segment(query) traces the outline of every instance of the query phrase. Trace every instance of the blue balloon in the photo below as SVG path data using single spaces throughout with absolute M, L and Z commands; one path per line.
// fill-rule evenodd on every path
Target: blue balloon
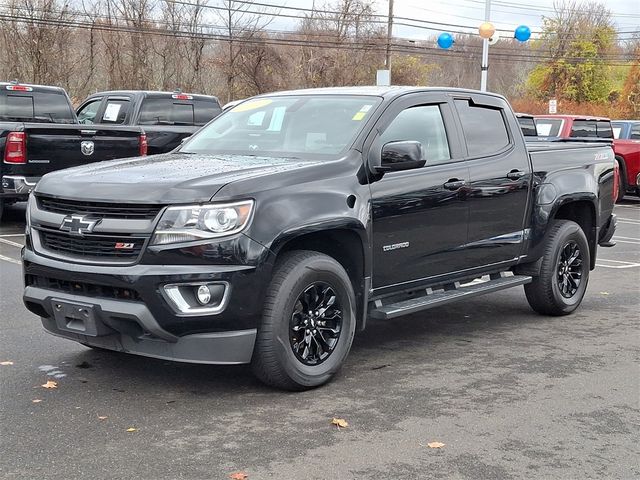
M 515 30 L 514 36 L 517 40 L 521 42 L 525 42 L 530 39 L 531 35 L 531 31 L 529 27 L 524 25 L 519 25 Z
M 454 39 L 452 35 L 448 33 L 442 33 L 438 36 L 437 43 L 440 48 L 446 49 L 450 48 L 453 44 L 454 43 Z

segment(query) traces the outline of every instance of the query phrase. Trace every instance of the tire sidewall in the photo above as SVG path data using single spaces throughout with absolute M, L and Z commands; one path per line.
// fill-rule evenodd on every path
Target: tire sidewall
M 570 312 L 576 309 L 581 302 L 585 294 L 588 283 L 590 263 L 589 247 L 586 238 L 579 225 L 575 224 L 568 224 L 562 229 L 566 230 L 558 236 L 552 260 L 551 269 L 552 272 L 551 285 L 554 300 L 558 306 L 566 312 Z M 557 276 L 558 263 L 563 249 L 572 240 L 576 242 L 581 250 L 583 267 L 582 272 L 581 282 L 575 294 L 570 298 L 566 298 L 561 294 Z
M 275 309 L 274 327 L 277 357 L 288 377 L 296 383 L 303 386 L 315 386 L 324 383 L 337 372 L 345 360 L 349 352 L 355 332 L 355 298 L 350 280 L 339 264 L 328 257 L 323 259 L 320 255 L 303 264 L 299 275 L 290 275 L 282 284 L 277 294 Z M 338 343 L 332 353 L 325 361 L 318 365 L 311 366 L 303 364 L 295 355 L 291 347 L 289 339 L 290 318 L 299 295 L 310 285 L 316 282 L 324 282 L 330 285 L 335 291 L 342 308 L 343 315 L 341 331 Z

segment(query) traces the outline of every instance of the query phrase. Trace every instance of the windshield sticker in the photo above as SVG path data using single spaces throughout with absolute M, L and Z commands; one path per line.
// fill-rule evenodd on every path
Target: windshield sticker
M 105 112 L 103 116 L 103 120 L 110 121 L 117 121 L 118 115 L 121 108 L 121 104 L 113 103 L 111 103 L 106 106 Z
M 267 106 L 273 102 L 273 100 L 267 99 L 258 99 L 260 100 L 255 100 L 242 103 L 231 109 L 231 112 L 243 112 L 252 110 Z
M 360 121 L 365 118 L 365 117 L 372 106 L 371 104 L 366 104 L 361 107 L 361 108 L 352 118 L 353 121 Z

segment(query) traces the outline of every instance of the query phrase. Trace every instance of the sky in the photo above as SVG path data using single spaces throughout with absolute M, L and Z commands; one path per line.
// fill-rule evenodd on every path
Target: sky
M 394 16 L 453 25 L 465 26 L 469 28 L 455 27 L 449 28 L 460 31 L 475 32 L 484 18 L 485 0 L 448 0 L 444 1 L 424 0 L 395 0 Z M 542 24 L 542 16 L 552 14 L 555 0 L 492 0 L 490 20 L 497 28 L 507 30 L 499 35 L 506 36 L 518 26 L 523 24 L 529 26 L 532 32 L 540 31 Z M 623 31 L 640 30 L 640 0 L 602 0 L 611 13 L 617 29 Z M 449 30 L 445 27 L 439 28 L 435 24 L 433 29 L 417 28 L 401 25 L 396 25 L 393 32 L 394 36 L 419 40 Z M 264 3 L 279 4 L 287 7 L 304 8 L 312 8 L 314 0 L 271 0 Z M 296 20 L 290 19 L 275 19 L 267 28 L 277 30 L 290 30 L 295 28 Z M 387 0 L 377 0 L 377 14 L 387 15 L 388 9 Z M 318 9 L 326 3 L 335 3 L 330 0 L 315 0 Z M 397 23 L 411 23 L 398 19 Z M 290 10 L 286 13 L 300 14 Z M 585 3 L 589 0 L 578 1 L 578 3 Z

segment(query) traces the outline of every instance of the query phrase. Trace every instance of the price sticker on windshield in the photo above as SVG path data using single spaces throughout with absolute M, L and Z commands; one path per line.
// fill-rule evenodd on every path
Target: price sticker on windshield
M 373 106 L 370 104 L 366 104 L 368 105 L 363 105 L 359 111 L 355 113 L 353 117 L 352 118 L 353 121 L 360 121 L 365 118 L 365 117 L 371 108 Z

